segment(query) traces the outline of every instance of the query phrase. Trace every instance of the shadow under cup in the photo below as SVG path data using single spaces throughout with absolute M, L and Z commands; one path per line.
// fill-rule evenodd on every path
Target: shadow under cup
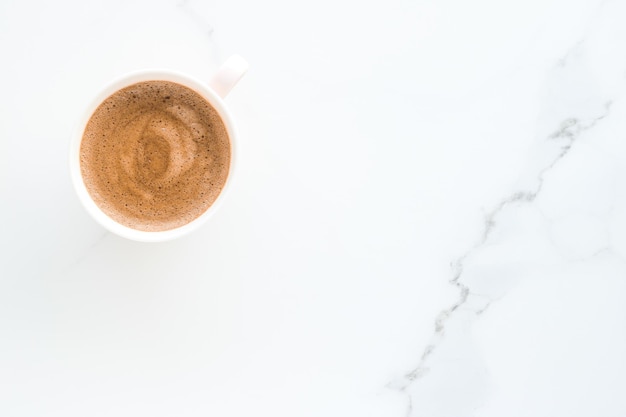
M 235 162 L 235 128 L 220 96 L 208 86 L 185 75 L 170 71 L 143 71 L 124 76 L 103 89 L 87 109 L 72 140 L 70 162 L 72 181 L 81 202 L 96 221 L 113 233 L 132 240 L 150 242 L 171 240 L 184 235 L 199 227 L 218 209 L 231 184 Z

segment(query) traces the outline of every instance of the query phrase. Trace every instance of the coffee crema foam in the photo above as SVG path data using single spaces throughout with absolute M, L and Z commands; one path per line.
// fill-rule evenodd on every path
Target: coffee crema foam
M 230 142 L 225 126 L 216 110 L 196 92 L 185 86 L 170 81 L 145 81 L 119 90 L 104 101 L 93 113 L 84 131 L 80 151 L 81 174 L 89 194 L 102 211 L 120 224 L 142 231 L 165 231 L 185 225 L 200 216 L 214 203 L 224 186 L 228 176 L 231 156 Z

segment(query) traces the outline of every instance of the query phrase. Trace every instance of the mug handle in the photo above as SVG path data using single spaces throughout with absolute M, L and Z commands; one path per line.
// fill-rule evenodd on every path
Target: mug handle
M 238 55 L 233 55 L 226 60 L 221 66 L 216 73 L 210 80 L 208 84 L 221 98 L 225 98 L 231 90 L 248 70 L 249 65 L 245 59 Z

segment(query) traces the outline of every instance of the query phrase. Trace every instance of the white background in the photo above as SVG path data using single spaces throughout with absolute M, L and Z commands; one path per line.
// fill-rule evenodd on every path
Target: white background
M 0 416 L 333 416 L 418 417 L 626 416 L 626 144 L 626 25 L 626 3 L 617 0 L 443 1 L 199 1 L 4 1 L 0 3 L 0 326 Z M 233 52 L 246 57 L 252 69 L 226 99 L 241 131 L 240 163 L 233 189 L 219 212 L 202 229 L 178 241 L 160 244 L 136 244 L 105 232 L 84 212 L 72 190 L 68 166 L 69 140 L 84 107 L 105 83 L 129 71 L 167 67 L 205 80 Z

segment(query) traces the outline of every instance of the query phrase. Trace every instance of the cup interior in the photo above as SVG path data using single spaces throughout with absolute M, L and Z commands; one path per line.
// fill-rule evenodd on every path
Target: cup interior
M 100 91 L 87 107 L 73 135 L 70 148 L 70 171 L 73 184 L 80 201 L 93 218 L 106 229 L 118 235 L 132 240 L 144 242 L 157 242 L 170 240 L 183 236 L 196 229 L 207 220 L 218 209 L 231 186 L 236 160 L 236 151 L 235 147 L 236 133 L 232 119 L 225 106 L 222 99 L 206 84 L 186 75 L 168 70 L 147 70 L 128 74 L 112 82 Z M 188 223 L 176 228 L 162 231 L 144 231 L 131 228 L 117 222 L 104 213 L 91 197 L 83 180 L 80 165 L 80 151 L 83 135 L 88 122 L 95 111 L 102 102 L 119 90 L 140 82 L 157 80 L 174 82 L 190 88 L 207 100 L 220 116 L 227 131 L 230 144 L 230 164 L 227 179 L 217 199 L 200 216 Z

